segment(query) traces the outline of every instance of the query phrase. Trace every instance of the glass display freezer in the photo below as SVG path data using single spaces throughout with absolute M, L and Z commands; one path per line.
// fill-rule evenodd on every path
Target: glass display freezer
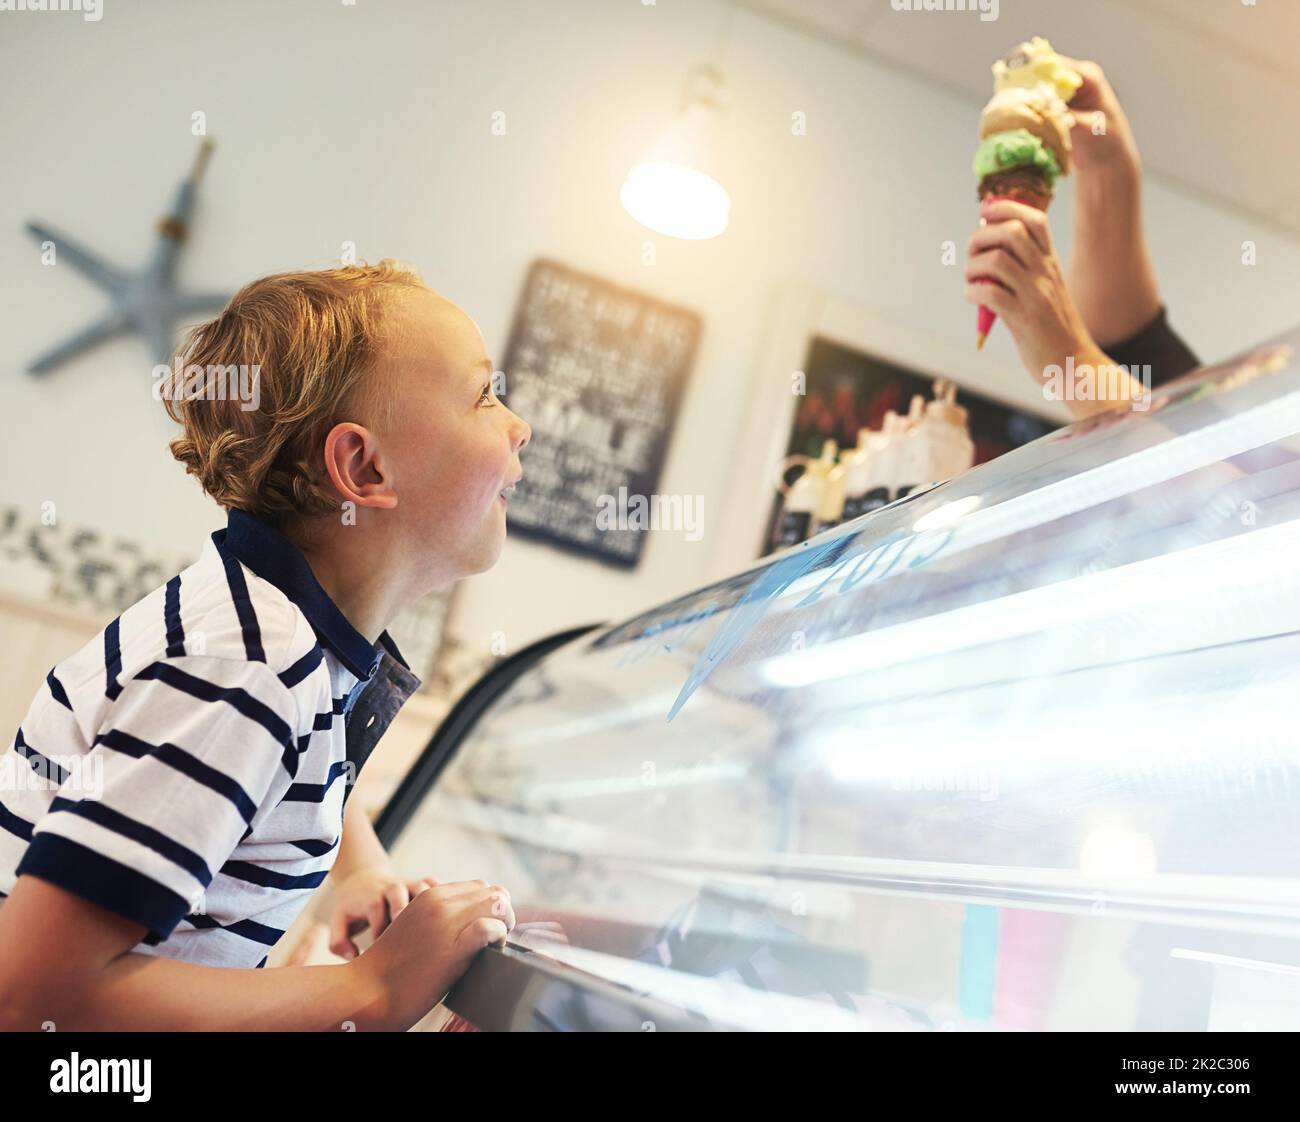
M 1155 390 L 1146 410 L 1114 412 L 1060 429 L 950 482 L 924 490 L 631 619 L 553 636 L 497 664 L 460 699 L 379 819 L 378 830 L 402 875 L 496 881 L 510 889 L 519 923 L 505 944 L 485 950 L 424 1027 L 498 1029 L 1234 1030 L 1300 1028 L 1300 372 L 1298 331 Z

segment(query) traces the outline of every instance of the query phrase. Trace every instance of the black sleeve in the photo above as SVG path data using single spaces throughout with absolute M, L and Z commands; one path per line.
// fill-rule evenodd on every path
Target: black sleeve
M 1118 363 L 1130 368 L 1149 365 L 1151 369 L 1151 386 L 1158 386 L 1200 366 L 1201 362 L 1168 324 L 1163 304 L 1149 323 L 1129 337 L 1102 349 Z

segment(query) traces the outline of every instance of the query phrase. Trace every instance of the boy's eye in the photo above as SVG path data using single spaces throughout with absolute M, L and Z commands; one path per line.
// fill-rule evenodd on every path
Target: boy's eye
M 490 381 L 485 384 L 485 385 L 478 401 L 479 404 L 483 404 L 486 399 L 490 397 L 492 390 L 492 385 Z

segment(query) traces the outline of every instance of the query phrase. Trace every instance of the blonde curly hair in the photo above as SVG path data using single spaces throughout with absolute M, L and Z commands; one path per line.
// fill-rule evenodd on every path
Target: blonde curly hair
M 389 299 L 396 290 L 425 287 L 418 272 L 388 258 L 375 264 L 276 274 L 255 280 L 236 293 L 219 317 L 190 331 L 173 365 L 176 386 L 185 370 L 244 367 L 258 368 L 256 409 L 240 401 L 172 392 L 160 394 L 168 414 L 185 432 L 169 444 L 172 454 L 222 507 L 242 510 L 278 528 L 303 518 L 338 512 L 339 504 L 323 468 L 322 446 L 332 426 L 347 419 L 382 429 L 392 422 L 394 398 L 371 376 L 383 339 L 382 327 Z

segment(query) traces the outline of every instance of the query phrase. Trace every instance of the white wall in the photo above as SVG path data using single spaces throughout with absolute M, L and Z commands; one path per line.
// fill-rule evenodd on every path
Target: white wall
M 940 264 L 941 242 L 964 244 L 975 218 L 974 185 L 968 170 L 978 106 L 750 11 L 736 12 L 724 61 L 730 84 L 732 228 L 704 245 L 657 240 L 655 265 L 641 263 L 646 232 L 620 211 L 616 194 L 627 168 L 673 113 L 687 65 L 713 50 L 720 9 L 705 0 L 520 0 L 467 3 L 391 0 L 128 4 L 106 0 L 103 21 L 87 24 L 74 14 L 0 13 L 0 138 L 6 166 L 0 200 L 0 326 L 5 423 L 0 455 L 0 503 L 57 502 L 60 518 L 183 550 L 224 519 L 167 454 L 168 423 L 149 393 L 152 359 L 135 339 L 111 344 L 40 382 L 23 373 L 24 363 L 96 312 L 99 295 L 67 267 L 44 268 L 22 222 L 38 216 L 125 264 L 143 260 L 156 222 L 195 149 L 189 115 L 202 109 L 217 145 L 181 274 L 188 285 L 232 288 L 266 271 L 330 263 L 350 239 L 363 257 L 401 256 L 476 318 L 499 361 L 526 265 L 543 254 L 700 310 L 706 326 L 660 490 L 704 495 L 706 534 L 695 544 L 672 532 L 653 536 L 632 575 L 512 538 L 498 567 L 461 587 L 452 628 L 472 644 L 503 630 L 511 647 L 569 624 L 619 616 L 703 582 L 735 480 L 730 472 L 776 287 L 803 281 L 948 344 L 970 344 L 974 313 L 961 302 L 960 268 Z M 1151 181 L 1147 201 L 1154 255 L 1174 320 L 1205 359 L 1220 357 L 1300 321 L 1300 243 L 1220 208 Z M 1025 383 L 1003 332 L 980 358 L 985 390 L 1005 396 Z M 1059 245 L 1068 245 L 1069 187 L 1053 209 Z M 1240 265 L 1242 240 L 1258 242 L 1258 266 Z M 490 113 L 506 111 L 508 135 L 491 135 Z M 793 111 L 807 113 L 807 136 L 790 134 Z

